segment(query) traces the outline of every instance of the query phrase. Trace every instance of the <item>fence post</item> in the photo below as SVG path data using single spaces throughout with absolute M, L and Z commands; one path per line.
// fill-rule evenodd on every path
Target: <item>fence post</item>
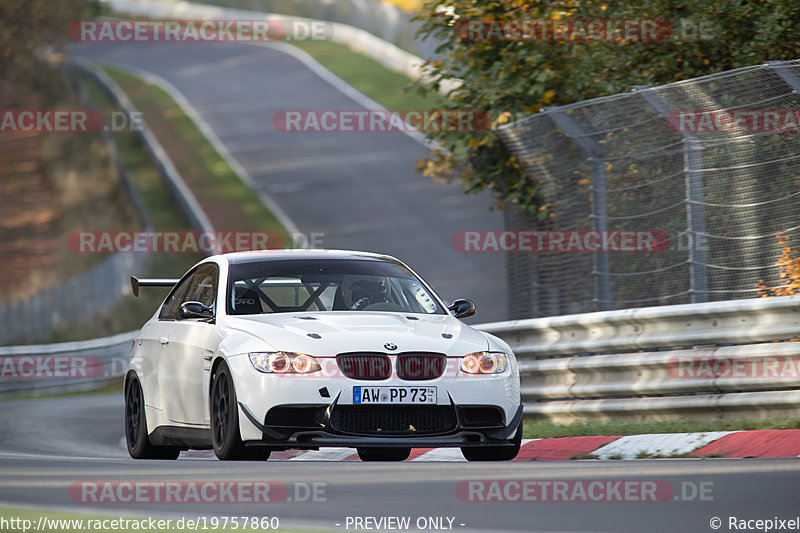
M 800 93 L 800 75 L 788 65 L 786 61 L 769 61 L 764 64 L 773 71 L 778 76 L 796 93 Z
M 591 214 L 593 229 L 599 232 L 604 232 L 608 230 L 606 188 L 605 164 L 602 158 L 602 147 L 586 134 L 575 121 L 565 114 L 561 107 L 548 107 L 543 110 L 552 121 L 587 154 L 591 169 L 591 189 L 592 193 Z M 609 310 L 615 307 L 611 295 L 609 259 L 608 252 L 601 251 L 593 254 L 593 261 L 595 281 L 595 291 L 594 302 L 597 310 Z
M 704 197 L 702 167 L 702 143 L 694 133 L 688 132 L 681 132 L 684 145 L 685 199 L 687 206 L 687 233 L 691 238 L 688 249 L 688 259 L 690 267 L 690 298 L 692 303 L 708 302 L 707 259 L 706 255 L 707 247 L 704 213 Z M 646 86 L 634 86 L 634 90 L 665 119 L 674 109 L 660 94 Z

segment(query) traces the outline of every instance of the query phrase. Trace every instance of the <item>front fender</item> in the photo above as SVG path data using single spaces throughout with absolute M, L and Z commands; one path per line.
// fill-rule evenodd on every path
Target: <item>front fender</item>
M 237 397 L 237 402 L 241 402 L 245 398 L 250 396 L 251 391 L 254 380 L 261 378 L 253 368 L 246 353 L 229 356 L 225 356 L 221 354 L 214 360 L 212 368 L 216 369 L 218 365 L 225 364 L 230 371 Z M 240 406 L 238 406 L 239 424 L 240 433 L 242 440 L 260 440 L 263 432 L 250 422 Z M 210 397 L 210 381 L 207 388 Z

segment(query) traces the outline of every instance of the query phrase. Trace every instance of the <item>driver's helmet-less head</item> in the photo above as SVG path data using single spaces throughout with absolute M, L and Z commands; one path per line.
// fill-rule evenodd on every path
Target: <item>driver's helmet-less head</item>
M 342 288 L 343 298 L 348 309 L 362 309 L 370 305 L 377 303 L 389 301 L 389 282 L 388 278 L 380 277 L 367 277 L 347 276 L 343 281 Z

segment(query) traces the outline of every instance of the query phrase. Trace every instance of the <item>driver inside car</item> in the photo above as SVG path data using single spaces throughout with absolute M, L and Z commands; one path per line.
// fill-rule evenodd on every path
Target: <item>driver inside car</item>
M 353 279 L 345 279 L 343 283 L 343 295 L 348 310 L 363 310 L 370 306 L 380 303 L 390 302 L 389 295 L 389 284 L 388 279 L 376 277 L 372 279 L 357 278 Z

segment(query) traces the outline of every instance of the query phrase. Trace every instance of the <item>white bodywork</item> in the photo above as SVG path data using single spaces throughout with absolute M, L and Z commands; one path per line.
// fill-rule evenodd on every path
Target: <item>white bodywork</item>
M 390 343 L 397 346 L 396 352 L 416 351 L 437 352 L 448 356 L 446 369 L 442 377 L 418 383 L 437 387 L 437 405 L 487 405 L 502 408 L 505 423 L 509 424 L 520 409 L 520 391 L 518 366 L 509 346 L 500 339 L 469 327 L 450 314 L 434 314 L 376 311 L 310 311 L 231 316 L 227 314 L 225 305 L 215 305 L 215 318 L 212 322 L 195 319 L 160 320 L 158 311 L 142 328 L 134 343 L 127 376 L 134 372 L 141 383 L 145 404 L 148 435 L 160 427 L 210 429 L 209 393 L 212 367 L 222 361 L 230 368 L 238 401 L 246 406 L 257 420 L 263 422 L 270 408 L 277 405 L 305 405 L 336 402 L 340 405 L 353 404 L 353 386 L 407 386 L 417 383 L 399 379 L 394 371 L 388 380 L 359 381 L 342 375 L 337 366 L 335 355 L 348 352 L 386 352 L 389 356 L 394 370 L 396 356 L 384 346 Z M 230 261 L 247 254 L 250 261 L 256 253 L 265 260 L 279 259 L 287 253 L 293 256 L 383 259 L 387 257 L 364 253 L 310 250 L 306 252 L 294 251 L 249 252 L 209 257 L 198 264 L 215 263 L 220 270 L 215 302 L 225 302 Z M 295 352 L 314 356 L 323 368 L 312 374 L 269 374 L 256 370 L 248 357 L 249 352 Z M 461 371 L 460 364 L 464 355 L 484 351 L 508 353 L 509 362 L 503 373 L 474 375 Z M 262 431 L 239 409 L 240 437 L 245 441 L 262 440 Z M 330 393 L 328 398 L 320 397 L 322 387 Z

